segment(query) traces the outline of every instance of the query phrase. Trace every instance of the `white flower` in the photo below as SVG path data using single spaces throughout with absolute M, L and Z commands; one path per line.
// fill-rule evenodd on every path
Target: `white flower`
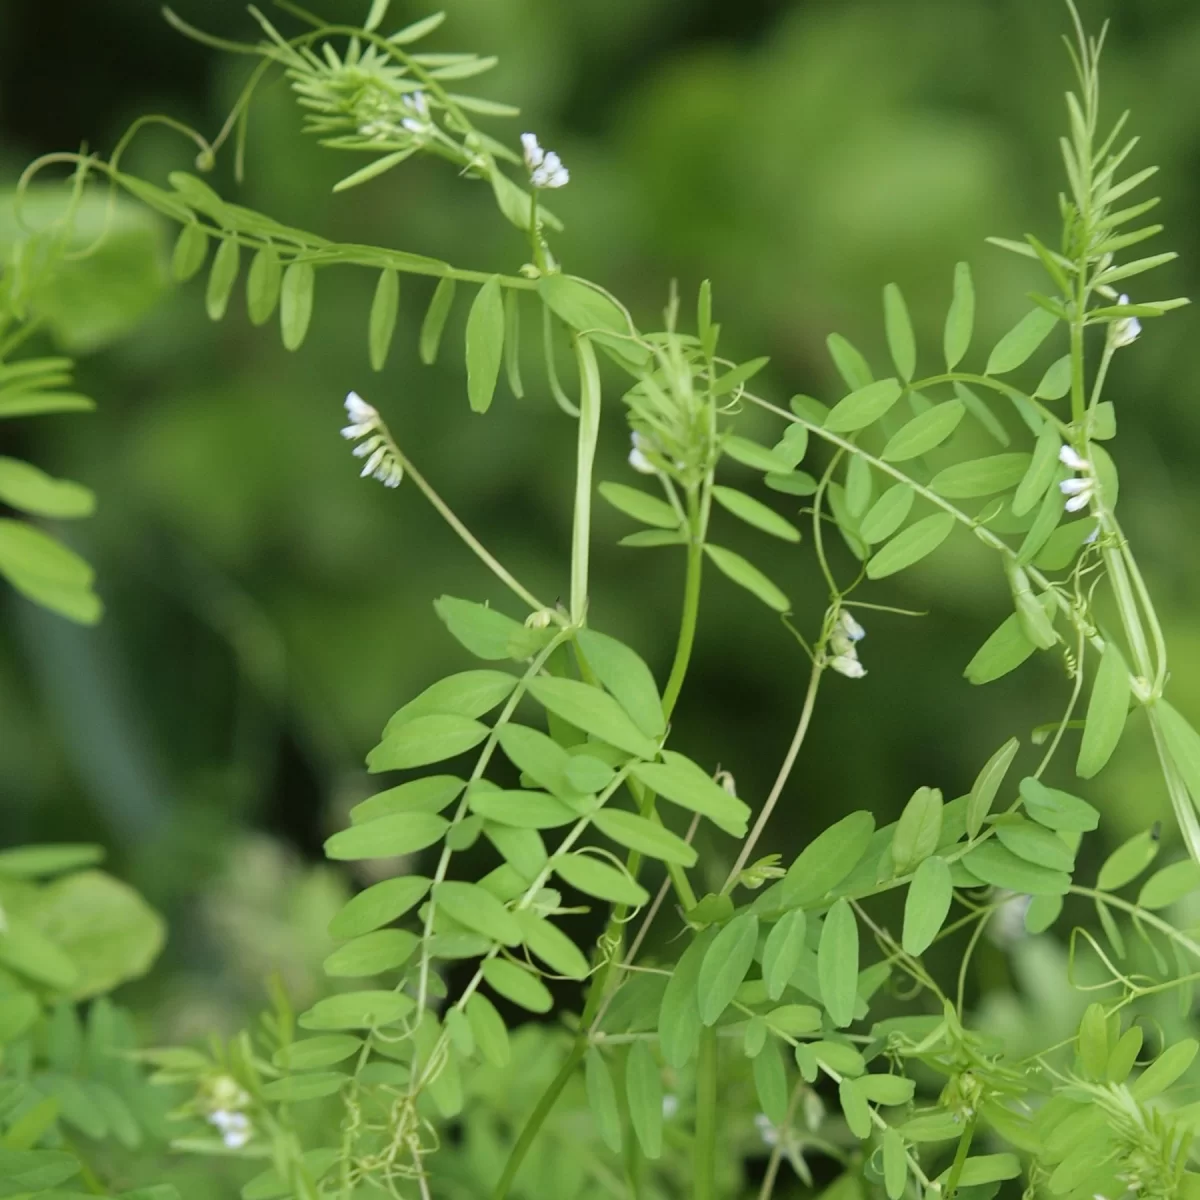
M 852 657 L 848 654 L 839 654 L 831 660 L 829 664 L 832 669 L 845 676 L 852 679 L 862 679 L 867 672 L 856 656 Z
M 754 1122 L 765 1145 L 773 1147 L 779 1143 L 779 1132 L 765 1113 L 757 1113 Z
M 1093 479 L 1076 477 L 1061 482 L 1059 486 L 1062 494 L 1069 497 L 1064 505 L 1067 512 L 1077 512 L 1087 507 L 1090 503 L 1095 493 L 1095 485 Z
M 1137 317 L 1125 317 L 1112 322 L 1109 328 L 1109 345 L 1114 349 L 1130 345 L 1137 340 L 1141 332 L 1141 324 Z M 1120 306 L 1127 306 L 1130 302 L 1129 296 L 1122 294 L 1117 301 Z
M 388 487 L 397 487 L 403 478 L 403 469 L 383 428 L 382 421 L 377 410 L 352 390 L 344 402 L 351 424 L 341 430 L 342 435 L 349 440 L 367 439 L 354 448 L 353 455 L 367 459 L 360 477 L 371 475 Z
M 997 945 L 1008 946 L 1026 937 L 1025 919 L 1032 901 L 1032 896 L 1024 894 L 1011 893 L 996 908 L 989 930 L 989 936 Z
M 523 133 L 521 137 L 525 163 L 529 171 L 532 186 L 539 189 L 548 189 L 561 188 L 569 182 L 570 177 L 569 172 L 562 163 L 560 157 L 555 152 L 543 150 L 534 133 Z
M 1060 448 L 1059 460 L 1070 469 L 1079 472 L 1091 472 L 1091 464 L 1085 459 L 1071 446 L 1065 444 Z
M 631 435 L 632 448 L 628 457 L 629 465 L 636 471 L 643 474 L 653 475 L 657 473 L 657 469 L 646 455 L 645 451 L 653 449 L 651 442 L 641 434 L 635 431 Z
M 525 164 L 531 172 L 542 165 L 545 157 L 545 151 L 541 148 L 537 136 L 529 131 L 521 135 Z
M 1065 508 L 1067 512 L 1077 512 L 1087 507 L 1095 494 L 1095 479 L 1093 465 L 1069 445 L 1063 445 L 1060 450 L 1059 459 L 1065 465 L 1079 473 L 1076 477 L 1062 481 L 1059 485 L 1061 493 L 1067 497 Z
M 665 1119 L 669 1120 L 677 1114 L 679 1107 L 679 1101 L 677 1096 L 671 1093 L 663 1094 L 662 1103 L 662 1114 Z
M 419 90 L 405 94 L 401 98 L 401 103 L 407 114 L 401 121 L 402 128 L 415 135 L 423 135 L 429 132 L 431 125 L 429 105 L 425 92 Z
M 847 609 L 841 609 L 838 618 L 839 627 L 844 636 L 853 642 L 861 641 L 866 635 L 866 631 Z
M 220 1131 L 225 1147 L 232 1149 L 240 1149 L 250 1141 L 253 1131 L 248 1117 L 242 1112 L 217 1109 L 209 1114 L 208 1121 Z

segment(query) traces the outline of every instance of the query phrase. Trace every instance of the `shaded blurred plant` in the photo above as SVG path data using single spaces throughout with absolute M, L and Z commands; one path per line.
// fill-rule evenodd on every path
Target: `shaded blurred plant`
M 985 1198 L 1020 1179 L 1027 1195 L 1200 1197 L 1192 1153 L 1200 1112 L 1167 1092 L 1193 1066 L 1197 1041 L 1162 1035 L 1142 1054 L 1158 998 L 1172 993 L 1189 1012 L 1200 944 L 1160 914 L 1200 885 L 1200 736 L 1164 698 L 1168 654 L 1151 598 L 1116 517 L 1115 416 L 1103 388 L 1113 357 L 1183 299 L 1130 302 L 1122 287 L 1173 256 L 1125 257 L 1160 228 L 1133 226 L 1156 202 L 1124 204 L 1153 171 L 1120 174 L 1136 143 L 1100 130 L 1099 40 L 1076 25 L 1060 243 L 996 241 L 1043 268 L 1052 285 L 973 372 L 961 369 L 974 337 L 975 289 L 968 265 L 957 266 L 938 369 L 924 377 L 901 289 L 884 289 L 884 324 L 895 373 L 882 378 L 844 337 L 828 339 L 845 391 L 832 406 L 800 394 L 784 408 L 750 390 L 765 361 L 724 358 L 708 285 L 687 320 L 672 288 L 661 329 L 649 332 L 602 286 L 562 273 L 549 242 L 559 224 L 540 195 L 570 183 L 569 167 L 526 132 L 520 154 L 474 125 L 513 110 L 446 87 L 487 70 L 492 59 L 410 49 L 441 24 L 437 15 L 385 36 L 388 0 L 375 0 L 362 27 L 332 25 L 282 2 L 307 29 L 289 38 L 252 8 L 265 37 L 255 45 L 220 41 L 169 18 L 191 37 L 259 60 L 223 132 L 212 144 L 190 130 L 203 171 L 235 131 L 239 174 L 251 97 L 274 69 L 289 79 L 310 131 L 331 147 L 375 156 L 335 186 L 344 192 L 427 152 L 491 187 L 501 213 L 528 239 L 529 260 L 510 275 L 471 271 L 419 254 L 331 242 L 226 201 L 195 175 L 174 172 L 163 188 L 122 171 L 123 141 L 111 159 L 53 154 L 33 166 L 72 162 L 77 186 L 93 170 L 181 227 L 172 264 L 181 281 L 209 266 L 206 309 L 222 318 L 248 250 L 248 314 L 261 325 L 278 309 L 284 346 L 300 349 L 312 318 L 317 271 L 338 264 L 379 271 L 366 340 L 376 371 L 391 351 L 402 274 L 436 278 L 419 341 L 422 361 L 435 361 L 458 284 L 474 287 L 464 338 L 469 407 L 486 413 L 504 375 L 519 397 L 522 308 L 536 307 L 549 396 L 579 425 L 566 600 L 547 605 L 481 544 L 416 467 L 377 407 L 350 391 L 345 430 L 366 477 L 415 486 L 523 607 L 518 617 L 450 595 L 435 604 L 447 631 L 484 664 L 438 681 L 396 711 L 366 763 L 372 772 L 419 772 L 357 805 L 325 851 L 339 863 L 433 855 L 431 875 L 402 870 L 370 884 L 335 913 L 324 970 L 335 989 L 297 1015 L 279 986 L 259 1028 L 208 1048 L 147 1051 L 161 1083 L 185 1089 L 177 1151 L 252 1160 L 267 1168 L 243 1189 L 247 1200 L 289 1195 L 742 1195 L 747 1161 L 766 1159 L 758 1196 L 774 1193 L 785 1165 L 811 1191 L 818 1158 L 842 1171 L 826 1194 Z M 1014 610 L 965 668 L 974 685 L 1000 679 L 1039 651 L 1060 655 L 1070 688 L 1062 719 L 1034 733 L 1039 761 L 1014 787 L 1006 783 L 1022 744 L 1010 737 L 957 799 L 919 786 L 896 823 L 879 829 L 870 810 L 846 814 L 786 866 L 759 845 L 801 755 L 825 673 L 862 679 L 871 614 L 900 614 L 861 590 L 924 561 L 963 526 L 997 556 Z M 743 588 L 787 626 L 809 671 L 794 735 L 754 822 L 729 773 L 668 748 L 673 711 L 686 683 L 707 564 Z M 1076 881 L 1075 854 L 1100 817 L 1086 800 L 1043 780 L 1071 730 L 1083 729 L 1074 770 L 1084 780 L 1102 770 L 1122 737 L 1131 708 L 1145 711 L 1190 858 L 1148 875 L 1133 901 L 1123 892 L 1153 866 L 1158 830 L 1138 834 L 1107 858 L 1093 887 Z M 965 1006 L 966 973 L 986 930 L 1002 943 L 1056 925 L 1069 895 L 1094 907 L 1095 924 L 1072 912 L 1063 991 L 1103 993 L 1058 1041 L 1019 1051 Z M 593 626 L 588 602 L 594 492 L 641 526 L 623 545 L 683 548 L 686 573 L 672 668 L 661 689 L 637 651 Z M 776 495 L 797 498 L 829 600 L 809 636 L 770 574 L 709 536 L 714 518 L 796 546 L 802 524 L 721 476 L 742 469 Z M 605 391 L 617 377 L 627 412 L 631 467 L 657 490 L 592 480 Z M 548 983 L 586 983 L 581 1013 L 564 1014 L 565 1032 L 528 1024 L 510 1035 L 513 1011 L 548 1014 L 556 1003 Z M 949 443 L 968 416 L 1000 443 L 1000 453 L 962 462 Z M 692 841 L 702 820 L 740 842 L 731 862 L 701 861 Z M 921 957 L 943 938 L 963 945 L 957 979 L 938 980 Z M 653 920 L 672 920 L 680 955 L 666 964 L 644 949 Z M 783 422 L 770 447 L 737 431 L 750 405 Z M 602 936 L 582 948 L 569 920 L 597 901 L 608 916 Z M 1029 389 L 1010 383 L 1055 336 L 1067 344 Z M 725 875 L 720 890 L 698 897 L 689 870 Z M 554 354 L 565 339 L 578 377 L 564 384 Z M 653 898 L 643 881 L 648 858 L 666 875 Z M 454 759 L 459 773 L 420 773 Z

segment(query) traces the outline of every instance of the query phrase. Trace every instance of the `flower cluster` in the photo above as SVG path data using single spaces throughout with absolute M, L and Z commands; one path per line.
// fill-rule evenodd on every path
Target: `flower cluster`
M 384 428 L 378 411 L 366 402 L 355 392 L 351 391 L 346 397 L 345 406 L 351 424 L 341 430 L 342 436 L 350 440 L 366 439 L 355 446 L 353 452 L 356 457 L 367 458 L 360 477 L 372 476 L 388 487 L 397 487 L 403 478 L 403 469 Z
M 208 1083 L 207 1090 L 207 1121 L 219 1131 L 226 1147 L 230 1149 L 240 1149 L 247 1145 L 253 1135 L 253 1126 L 244 1109 L 250 1102 L 250 1095 L 230 1076 L 219 1076 Z
M 528 132 L 521 135 L 525 163 L 530 173 L 530 180 L 533 187 L 539 189 L 550 189 L 561 188 L 569 182 L 570 177 L 557 152 L 543 150 L 536 135 Z
M 846 609 L 841 609 L 838 614 L 833 633 L 830 638 L 830 646 L 834 655 L 829 664 L 832 669 L 849 678 L 860 679 L 867 673 L 858 658 L 857 645 L 867 634 L 859 622 Z
M 1095 493 L 1095 477 L 1093 465 L 1067 444 L 1060 449 L 1059 459 L 1068 468 L 1078 473 L 1075 477 L 1062 481 L 1059 486 L 1062 493 L 1067 497 L 1065 507 L 1068 512 L 1078 512 L 1089 505 Z

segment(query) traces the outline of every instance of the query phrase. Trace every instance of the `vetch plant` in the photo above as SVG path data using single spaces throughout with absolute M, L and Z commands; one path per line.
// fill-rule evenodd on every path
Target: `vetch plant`
M 1136 142 L 1101 126 L 1098 38 L 1088 38 L 1075 12 L 1060 237 L 994 242 L 1029 261 L 1032 307 L 995 346 L 976 352 L 974 275 L 958 264 L 941 348 L 919 349 L 900 287 L 883 289 L 883 317 L 892 363 L 881 370 L 837 334 L 828 343 L 845 388 L 828 404 L 803 394 L 782 405 L 756 390 L 765 361 L 724 358 L 709 285 L 688 305 L 671 289 L 660 328 L 647 329 L 603 286 L 565 273 L 551 245 L 559 223 L 540 193 L 587 185 L 527 131 L 516 148 L 475 124 L 516 112 L 458 89 L 493 60 L 415 48 L 442 23 L 438 15 L 386 34 L 387 0 L 375 0 L 362 27 L 330 24 L 285 2 L 300 31 L 287 36 L 255 8 L 259 43 L 224 43 L 169 17 L 187 35 L 259 61 L 216 143 L 189 131 L 206 169 L 231 131 L 240 139 L 256 88 L 273 73 L 288 80 L 310 131 L 331 149 L 371 156 L 335 189 L 358 188 L 421 152 L 489 190 L 529 248 L 510 274 L 484 273 L 414 253 L 331 242 L 233 203 L 187 172 L 155 184 L 124 171 L 122 156 L 51 155 L 29 169 L 70 162 L 77 194 L 97 175 L 180 227 L 172 262 L 181 282 L 208 268 L 206 309 L 221 318 L 248 254 L 247 307 L 255 325 L 278 313 L 285 346 L 303 347 L 320 272 L 339 265 L 378 272 L 366 348 L 377 371 L 390 355 L 402 275 L 434 282 L 417 350 L 432 363 L 460 288 L 471 291 L 464 346 L 469 409 L 487 414 L 501 388 L 544 395 L 577 424 L 571 551 L 561 603 L 545 603 L 478 541 L 389 431 L 382 414 L 399 402 L 357 382 L 344 401 L 361 475 L 418 489 L 513 598 L 506 611 L 445 594 L 435 616 L 465 652 L 463 669 L 404 700 L 366 760 L 373 774 L 411 773 L 357 805 L 324 849 L 333 862 L 400 859 L 408 868 L 363 889 L 333 919 L 328 994 L 298 1015 L 278 986 L 260 1025 L 224 1044 L 143 1051 L 158 1083 L 178 1089 L 176 1151 L 243 1160 L 257 1171 L 242 1196 L 718 1197 L 826 1194 L 831 1197 L 1200 1197 L 1194 1150 L 1200 1111 L 1181 1087 L 1198 1047 L 1164 1018 L 1166 998 L 1190 1014 L 1200 946 L 1171 913 L 1200 883 L 1200 736 L 1165 696 L 1170 662 L 1154 604 L 1118 518 L 1117 409 L 1104 390 L 1113 357 L 1183 299 L 1132 302 L 1118 287 L 1174 257 L 1127 253 L 1161 229 L 1136 224 L 1157 202 L 1136 197 L 1154 170 L 1127 167 Z M 786 865 L 763 839 L 788 795 L 820 695 L 889 668 L 865 649 L 874 613 L 897 612 L 885 581 L 936 553 L 951 537 L 982 542 L 1013 610 L 964 668 L 974 686 L 1002 678 L 1039 652 L 1056 656 L 1067 680 L 1061 718 L 1025 745 L 1011 732 L 974 778 L 917 787 L 892 825 L 851 810 Z M 769 794 L 742 797 L 721 762 L 738 760 L 735 745 L 693 760 L 675 748 L 674 710 L 687 681 L 706 575 L 716 569 L 784 625 L 807 675 Z M 621 543 L 682 557 L 684 578 L 671 670 L 661 682 L 591 605 L 592 504 L 597 494 L 637 526 Z M 1188 858 L 1157 868 L 1157 826 L 1120 845 L 1093 880 L 1078 876 L 1075 857 L 1100 815 L 1078 791 L 1107 764 L 1131 718 L 1148 723 Z M 1027 1052 L 966 1004 L 967 973 L 984 936 L 1008 943 L 1055 929 L 1071 949 L 1058 987 L 1073 1027 Z M 6 1114 L 5 1147 L 20 1141 L 33 1195 L 70 1177 L 73 1116 L 65 1103 L 30 1134 L 20 1107 Z M 766 570 L 724 543 L 745 525 L 813 565 L 828 594 L 823 614 L 808 621 Z M 28 1021 L 0 1031 L 20 1063 L 72 992 L 24 966 Z M 539 320 L 546 379 L 527 386 L 519 368 L 523 311 Z M 627 476 L 596 484 L 592 469 L 600 437 L 629 446 Z M 999 443 L 995 454 L 963 460 L 954 435 L 971 420 Z M 755 407 L 778 421 L 773 445 L 747 437 L 741 417 Z M 939 941 L 955 947 L 958 973 L 942 979 L 923 957 Z M 702 865 L 694 841 L 703 822 L 725 838 Z M 560 379 L 554 352 L 569 343 L 577 377 Z M 579 915 L 599 910 L 605 928 L 590 942 Z M 718 870 L 724 886 L 698 896 L 695 881 Z

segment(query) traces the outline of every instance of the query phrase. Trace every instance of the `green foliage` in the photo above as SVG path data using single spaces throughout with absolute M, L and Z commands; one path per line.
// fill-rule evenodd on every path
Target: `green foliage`
M 287 37 L 256 9 L 260 43 L 222 43 L 169 18 L 189 35 L 259 59 L 238 111 L 270 73 L 282 74 L 322 146 L 373 157 L 334 186 L 346 192 L 426 153 L 487 187 L 501 215 L 528 240 L 529 260 L 511 275 L 471 270 L 416 253 L 332 242 L 227 201 L 198 177 L 173 171 L 162 188 L 97 157 L 79 156 L 66 218 L 6 250 L 0 305 L 0 416 L 73 409 L 65 359 L 8 360 L 35 318 L 88 342 L 63 313 L 59 277 L 95 172 L 179 229 L 170 270 L 182 282 L 210 264 L 203 301 L 213 321 L 225 316 L 247 253 L 247 313 L 260 326 L 278 309 L 283 347 L 300 352 L 312 324 L 317 274 L 334 265 L 377 273 L 365 344 L 376 371 L 391 352 L 404 274 L 435 278 L 417 350 L 435 362 L 459 282 L 472 288 L 463 344 L 468 409 L 482 415 L 495 405 L 501 368 L 521 396 L 519 303 L 538 305 L 547 391 L 578 423 L 568 603 L 545 605 L 473 536 L 410 461 L 379 412 L 352 392 L 346 434 L 377 480 L 414 485 L 521 606 L 517 617 L 475 600 L 441 596 L 435 615 L 476 664 L 435 682 L 396 710 L 366 761 L 370 772 L 420 771 L 357 805 L 324 845 L 329 860 L 372 864 L 372 882 L 332 915 L 326 991 L 297 1013 L 279 985 L 258 1027 L 199 1049 L 170 1047 L 133 1054 L 127 1023 L 103 996 L 146 971 L 162 945 L 162 922 L 133 891 L 96 869 L 88 847 L 28 847 L 0 854 L 0 1179 L 15 1194 L 49 1194 L 78 1174 L 95 1194 L 112 1194 L 75 1147 L 75 1135 L 135 1151 L 152 1132 L 138 1060 L 175 1096 L 173 1152 L 254 1163 L 242 1196 L 517 1195 L 735 1195 L 718 1155 L 741 1159 L 751 1127 L 770 1151 L 764 1199 L 786 1163 L 807 1188 L 818 1154 L 846 1168 L 825 1196 L 987 1196 L 1019 1178 L 1029 1195 L 1175 1197 L 1200 1189 L 1192 1155 L 1200 1112 L 1176 1103 L 1198 1043 L 1166 1033 L 1153 1002 L 1174 992 L 1189 1009 L 1198 944 L 1162 913 L 1200 888 L 1200 735 L 1164 697 L 1168 654 L 1153 604 L 1117 515 L 1117 467 L 1101 445 L 1116 433 L 1101 393 L 1113 355 L 1181 300 L 1131 303 L 1113 288 L 1173 257 L 1116 258 L 1159 228 L 1117 232 L 1146 210 L 1113 208 L 1152 173 L 1118 176 L 1133 144 L 1099 136 L 1098 42 L 1076 27 L 1061 246 L 999 241 L 1047 273 L 1052 287 L 987 353 L 980 374 L 958 370 L 977 341 L 973 275 L 959 263 L 942 337 L 946 371 L 918 379 L 919 339 L 899 285 L 884 289 L 884 337 L 897 375 L 877 377 L 869 358 L 838 334 L 827 345 L 845 390 L 828 405 L 798 395 L 786 409 L 749 390 L 768 360 L 723 358 L 707 283 L 688 334 L 673 290 L 660 329 L 644 330 L 604 287 L 563 273 L 549 241 L 560 225 L 542 197 L 568 180 L 560 164 L 526 135 L 521 155 L 474 124 L 514 110 L 445 86 L 487 72 L 494 59 L 411 49 L 441 24 L 440 14 L 385 35 L 389 2 L 375 0 L 361 28 L 331 25 L 283 4 L 305 28 Z M 866 807 L 841 818 L 784 866 L 776 853 L 751 859 L 790 782 L 821 688 L 862 678 L 860 613 L 897 610 L 874 585 L 915 567 L 963 529 L 985 547 L 1011 612 L 965 667 L 970 684 L 992 683 L 1039 653 L 1058 657 L 1073 687 L 1038 764 L 1005 790 L 1021 741 L 1010 737 L 956 800 L 921 785 L 889 826 Z M 791 747 L 755 821 L 713 746 L 685 755 L 673 715 L 688 673 L 708 563 L 792 631 L 809 684 Z M 593 490 L 641 526 L 625 545 L 685 548 L 684 602 L 673 662 L 662 687 L 638 650 L 594 627 L 589 613 Z M 1090 780 L 1119 748 L 1132 704 L 1145 713 L 1189 857 L 1142 879 L 1158 853 L 1157 831 L 1131 838 L 1101 865 L 1096 888 L 1075 882 L 1081 846 L 1101 819 L 1089 801 L 1043 779 L 1071 730 L 1083 727 L 1075 773 Z M 1027 931 L 1070 923 L 1070 956 L 1049 985 L 1101 996 L 1030 1048 L 1010 1044 L 966 1005 L 965 972 L 982 939 L 1018 910 Z M 82 622 L 99 616 L 86 565 L 30 522 L 0 522 L 0 567 L 20 591 Z M 813 633 L 769 572 L 708 536 L 715 510 L 782 555 L 810 545 L 828 600 Z M 0 497 L 36 518 L 85 516 L 92 496 L 14 459 L 2 459 Z M 618 387 L 633 441 L 629 462 L 656 492 L 592 479 L 606 394 Z M 574 398 L 559 381 L 554 339 L 570 343 L 579 374 Z M 1003 447 L 979 458 L 959 432 L 968 415 Z M 940 943 L 957 946 L 962 966 L 949 980 L 925 956 Z M 533 1022 L 567 998 L 569 1037 Z M 670 924 L 670 950 L 646 945 L 653 920 Z M 758 486 L 808 504 L 781 515 Z M 747 412 L 783 422 L 766 445 Z M 1144 1016 L 1154 1016 L 1154 1053 L 1140 1057 Z M 1091 326 L 1105 339 L 1098 367 L 1087 355 Z M 561 1137 L 570 1130 L 562 1168 L 544 1138 Z M 577 916 L 597 913 L 603 932 L 588 938 Z M 205 170 L 220 147 L 199 140 Z M 1089 901 L 1099 930 L 1073 910 Z M 652 899 L 647 858 L 663 879 Z M 1032 369 L 1048 341 L 1059 356 Z M 1086 718 L 1073 716 L 1090 677 Z M 1017 448 L 997 409 L 1019 425 Z

